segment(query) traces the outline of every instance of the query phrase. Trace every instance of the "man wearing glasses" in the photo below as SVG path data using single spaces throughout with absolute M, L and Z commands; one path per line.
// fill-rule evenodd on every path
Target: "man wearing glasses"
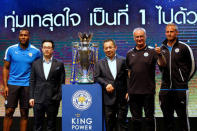
M 33 63 L 32 68 L 30 79 L 30 98 L 29 102 L 30 106 L 32 106 L 34 111 L 34 115 L 35 121 L 34 120 L 35 126 L 35 131 L 41 131 L 43 130 L 45 114 L 46 112 L 47 118 L 47 131 L 55 131 L 56 129 L 56 119 L 58 112 L 59 107 L 62 96 L 61 91 L 61 85 L 65 83 L 65 73 L 64 64 L 53 57 L 54 47 L 54 42 L 50 40 L 44 40 L 42 43 L 42 47 L 43 57 L 37 60 Z

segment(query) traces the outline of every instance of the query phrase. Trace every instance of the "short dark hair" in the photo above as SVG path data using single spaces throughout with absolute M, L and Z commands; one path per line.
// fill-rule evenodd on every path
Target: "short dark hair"
M 51 40 L 43 40 L 42 42 L 42 46 L 43 48 L 43 44 L 46 42 L 48 42 L 52 43 L 52 47 L 54 50 L 55 47 L 54 42 Z
M 30 36 L 30 31 L 28 29 L 24 28 L 19 31 L 19 32 L 23 31 L 27 31 L 29 34 Z
M 106 39 L 105 41 L 104 39 L 103 46 L 104 48 L 104 43 L 108 42 L 112 42 L 115 48 L 116 44 L 115 41 L 112 39 Z

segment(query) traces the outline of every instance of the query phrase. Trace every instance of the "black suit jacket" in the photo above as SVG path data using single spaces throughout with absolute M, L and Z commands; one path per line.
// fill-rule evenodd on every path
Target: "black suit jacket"
M 58 61 L 54 58 L 52 59 L 52 63 L 51 68 L 49 72 L 48 78 L 46 79 L 44 74 L 43 65 L 43 58 L 41 58 L 33 62 L 32 67 L 30 79 L 30 99 L 34 99 L 35 103 L 40 103 L 56 101 L 60 101 L 62 97 L 62 92 L 61 85 L 64 84 L 65 84 L 65 72 L 64 65 L 62 62 Z
M 120 56 L 118 56 L 116 57 L 117 71 L 117 75 L 115 80 L 112 75 L 108 65 L 107 58 L 102 59 L 98 61 L 99 62 L 95 64 L 95 75 L 94 73 L 95 82 L 97 82 L 102 86 L 103 94 L 104 105 L 113 105 L 116 101 L 117 100 L 120 102 L 124 102 L 126 101 L 125 96 L 127 92 L 127 74 L 126 63 L 124 58 Z M 112 84 L 115 89 L 113 92 L 114 93 L 109 93 L 106 91 L 106 87 L 108 84 Z

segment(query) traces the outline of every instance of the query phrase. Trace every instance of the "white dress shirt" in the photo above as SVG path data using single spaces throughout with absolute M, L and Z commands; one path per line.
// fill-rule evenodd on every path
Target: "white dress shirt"
M 117 69 L 116 58 L 116 54 L 112 60 L 107 57 L 108 66 L 109 66 L 111 73 L 114 79 L 116 78 L 117 73 Z
M 46 80 L 48 77 L 51 66 L 52 62 L 52 56 L 51 58 L 47 63 L 44 57 L 43 58 L 43 66 L 45 78 Z

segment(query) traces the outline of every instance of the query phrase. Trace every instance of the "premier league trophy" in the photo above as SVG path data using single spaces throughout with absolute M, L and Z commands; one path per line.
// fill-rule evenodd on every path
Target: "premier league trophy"
M 92 32 L 91 34 L 83 33 L 83 35 L 80 31 L 78 34 L 80 41 L 81 42 L 73 42 L 72 59 L 72 67 L 71 76 L 71 80 L 70 82 L 74 84 L 75 83 L 93 83 L 93 75 L 94 65 L 98 60 L 98 44 L 90 42 L 93 36 Z

